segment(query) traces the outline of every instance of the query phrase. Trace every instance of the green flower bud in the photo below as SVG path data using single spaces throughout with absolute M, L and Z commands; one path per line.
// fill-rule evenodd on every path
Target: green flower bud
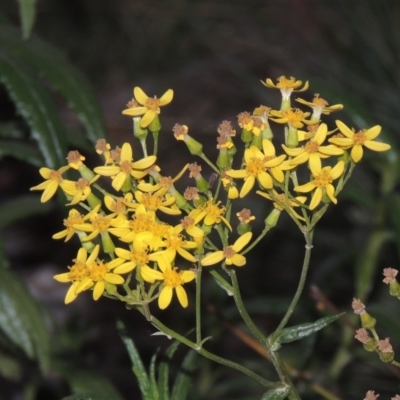
M 375 327 L 376 323 L 376 319 L 366 312 L 362 313 L 364 314 L 360 314 L 361 323 L 363 328 L 368 329 L 372 329 Z
M 106 281 L 104 281 L 105 285 L 105 289 L 107 293 L 111 295 L 116 293 L 117 291 L 117 286 L 114 284 L 110 283 Z
M 90 193 L 86 200 L 91 208 L 91 209 L 95 209 L 100 203 L 101 205 L 101 200 L 96 196 L 92 193 Z
M 192 155 L 197 155 L 199 156 L 204 153 L 203 152 L 202 149 L 203 149 L 203 145 L 194 139 L 190 136 L 189 135 L 185 135 L 184 140 L 189 150 Z
M 114 254 L 115 245 L 114 244 L 108 232 L 107 231 L 99 233 L 101 234 L 101 235 L 103 251 L 108 254 Z
M 243 234 L 251 231 L 251 227 L 250 224 L 242 222 L 240 222 L 237 227 L 237 231 L 239 235 L 243 235 Z
M 389 294 L 398 298 L 400 297 L 400 285 L 398 281 L 394 280 L 389 283 Z
M 138 138 L 140 141 L 144 141 L 146 138 L 148 134 L 148 129 L 146 128 L 142 128 L 140 125 L 141 121 L 141 117 L 133 117 L 133 130 L 134 136 Z
M 378 352 L 379 357 L 383 362 L 388 363 L 392 362 L 394 358 L 394 352 Z
M 195 178 L 196 184 L 196 186 L 200 193 L 206 193 L 209 189 L 209 184 L 200 174 Z
M 298 143 L 298 138 L 297 129 L 290 126 L 289 127 L 287 139 L 287 143 L 286 144 L 289 148 L 293 148 L 297 147 Z
M 243 129 L 241 135 L 241 139 L 245 144 L 250 143 L 253 139 L 253 134 L 252 132 L 245 129 Z
M 226 148 L 221 148 L 219 151 L 219 153 L 216 164 L 221 169 L 219 170 L 223 170 L 231 167 L 231 159 Z
M 280 215 L 281 213 L 281 211 L 275 208 L 274 208 L 265 220 L 265 225 L 271 228 L 276 226 L 277 223 Z
M 82 178 L 86 179 L 89 181 L 91 181 L 95 176 L 94 172 L 87 167 L 86 165 L 82 164 L 78 169 L 80 174 Z
M 159 118 L 160 117 L 156 114 L 155 118 L 153 120 L 149 125 L 148 127 L 150 131 L 154 134 L 154 133 L 158 133 L 161 129 L 161 124 Z
M 252 146 L 256 146 L 259 150 L 262 150 L 262 142 L 263 138 L 262 138 L 261 134 L 258 136 L 253 136 L 253 139 L 251 144 Z

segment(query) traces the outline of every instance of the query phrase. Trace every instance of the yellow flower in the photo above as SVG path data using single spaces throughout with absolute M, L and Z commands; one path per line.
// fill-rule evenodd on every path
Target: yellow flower
M 94 168 L 94 172 L 100 175 L 112 177 L 112 185 L 116 190 L 120 190 L 127 178 L 127 177 L 131 176 L 136 179 L 141 179 L 148 173 L 144 171 L 156 162 L 156 156 L 149 156 L 133 163 L 133 157 L 131 145 L 128 143 L 124 143 L 121 149 L 119 165 L 103 166 Z
M 229 246 L 220 251 L 213 252 L 208 254 L 203 258 L 201 262 L 202 266 L 208 266 L 216 264 L 220 262 L 225 259 L 226 265 L 234 265 L 240 267 L 246 265 L 246 259 L 242 254 L 238 254 L 250 241 L 252 237 L 252 232 L 247 232 L 240 236 L 235 242 L 232 246 Z
M 267 167 L 271 169 L 271 173 L 278 182 L 283 182 L 285 176 L 279 167 L 287 156 L 285 155 L 275 157 L 275 149 L 272 143 L 267 139 L 263 139 L 263 153 L 256 146 L 252 146 L 248 149 L 246 149 L 244 157 L 245 161 L 245 169 L 239 170 L 227 170 L 225 174 L 233 178 L 243 179 L 245 180 L 240 193 L 241 198 L 247 195 L 253 187 L 256 179 L 257 179 L 262 188 L 269 189 L 273 188 L 273 181 L 270 175 L 266 171 Z
M 282 76 L 277 79 L 277 84 L 274 84 L 272 80 L 269 78 L 266 79 L 265 83 L 261 80 L 262 84 L 269 88 L 280 89 L 282 96 L 284 100 L 288 100 L 290 97 L 292 92 L 301 92 L 307 90 L 309 85 L 307 80 L 304 85 L 301 89 L 297 89 L 302 85 L 302 81 L 298 80 L 293 77 L 287 78 L 284 76 Z
M 101 176 L 97 175 L 93 179 L 89 181 L 88 179 L 84 178 L 79 178 L 78 181 L 64 181 L 64 186 L 63 186 L 65 193 L 72 197 L 72 201 L 66 205 L 73 205 L 77 204 L 82 201 L 85 201 L 89 196 L 92 193 L 90 185 L 96 181 Z
M 335 145 L 345 149 L 352 147 L 351 153 L 351 157 L 355 163 L 359 162 L 363 155 L 363 145 L 371 150 L 380 152 L 389 150 L 391 146 L 387 144 L 379 142 L 373 140 L 380 134 L 381 130 L 381 126 L 377 125 L 367 130 L 361 130 L 356 133 L 346 126 L 343 122 L 336 120 L 336 124 L 340 131 L 346 138 L 332 138 L 328 140 Z
M 38 185 L 29 189 L 32 190 L 43 190 L 41 198 L 42 203 L 46 202 L 51 199 L 56 192 L 59 186 L 63 189 L 68 181 L 63 179 L 62 174 L 69 169 L 69 166 L 64 166 L 57 170 L 53 170 L 46 167 L 40 168 L 39 172 L 41 176 L 46 180 Z
M 146 282 L 153 283 L 156 281 L 162 281 L 163 285 L 158 300 L 159 309 L 165 309 L 170 304 L 174 289 L 182 307 L 186 308 L 188 305 L 188 300 L 186 292 L 182 285 L 193 280 L 196 276 L 194 272 L 190 270 L 178 272 L 177 268 L 168 267 L 166 263 L 158 263 L 161 272 L 144 265 L 141 269 L 141 275 Z
M 319 127 L 314 137 L 307 142 L 302 148 L 289 148 L 283 144 L 282 146 L 286 153 L 294 158 L 289 161 L 289 165 L 298 165 L 308 161 L 310 169 L 313 172 L 321 170 L 321 158 L 327 158 L 332 155 L 343 155 L 343 150 L 333 145 L 321 146 L 321 144 L 325 141 L 327 134 L 327 125 L 323 122 Z
M 119 260 L 115 260 L 107 264 L 101 262 L 97 263 L 96 260 L 98 256 L 100 247 L 98 244 L 88 258 L 87 250 L 83 248 L 79 249 L 76 260 L 72 260 L 76 263 L 69 268 L 69 272 L 56 275 L 53 278 L 59 282 L 66 283 L 70 282 L 72 283 L 66 294 L 65 301 L 65 305 L 76 299 L 77 295 L 81 292 L 89 289 L 94 286 L 93 296 L 94 300 L 98 300 L 104 292 L 106 282 L 113 284 L 121 284 L 125 281 L 120 275 L 109 272 L 121 262 Z
M 310 204 L 310 210 L 314 209 L 318 206 L 322 199 L 325 193 L 333 203 L 336 204 L 337 200 L 335 197 L 335 189 L 333 185 L 332 186 L 332 181 L 337 179 L 343 174 L 344 168 L 344 161 L 339 161 L 333 168 L 329 166 L 313 172 L 314 179 L 310 182 L 296 187 L 293 190 L 304 193 L 309 192 L 315 189 L 315 191 L 312 197 Z
M 218 224 L 219 224 L 222 220 L 231 231 L 232 229 L 228 221 L 222 215 L 225 211 L 225 207 L 218 207 L 221 202 L 214 204 L 212 197 L 206 204 L 192 211 L 191 214 L 196 219 L 197 223 L 204 219 L 204 224 L 208 226 Z
M 53 239 L 61 239 L 65 237 L 65 241 L 70 240 L 75 233 L 84 233 L 76 229 L 76 225 L 84 224 L 86 219 L 87 219 L 91 216 L 88 214 L 85 216 L 81 215 L 77 210 L 71 209 L 69 212 L 68 218 L 64 219 L 64 223 L 65 229 L 57 233 L 52 236 Z
M 295 99 L 296 101 L 300 103 L 308 106 L 312 108 L 313 109 L 313 113 L 311 119 L 313 121 L 319 121 L 320 119 L 321 114 L 329 115 L 331 112 L 338 111 L 344 108 L 342 104 L 338 104 L 330 106 L 328 106 L 328 102 L 324 99 L 319 97 L 319 94 L 315 94 L 314 98 L 313 98 L 312 102 L 309 102 L 300 98 Z
M 160 99 L 148 97 L 141 88 L 135 87 L 133 92 L 136 100 L 141 106 L 126 109 L 121 113 L 133 117 L 143 115 L 140 125 L 143 128 L 148 126 L 155 118 L 160 112 L 160 107 L 168 104 L 172 101 L 174 93 L 172 89 L 168 89 L 161 97 Z
M 297 108 L 288 108 L 281 111 L 271 110 L 270 113 L 271 116 L 276 117 L 274 118 L 270 117 L 271 120 L 277 123 L 287 123 L 290 127 L 298 129 L 302 128 L 305 124 L 310 125 L 316 123 L 315 121 L 307 120 L 310 114 L 309 112 L 304 112 Z
M 180 224 L 174 227 L 176 233 L 181 233 L 184 229 L 188 235 L 192 236 L 195 242 L 198 243 L 202 242 L 204 235 L 204 231 L 196 225 L 199 223 L 204 216 L 200 214 L 198 209 L 193 210 L 186 216 L 182 219 Z
M 143 266 L 147 265 L 150 260 L 148 253 L 147 246 L 142 243 L 143 242 L 135 241 L 134 240 L 132 248 L 130 251 L 122 248 L 116 248 L 115 251 L 116 254 L 123 263 L 114 269 L 114 273 L 119 274 L 124 274 L 130 272 L 135 269 L 137 265 Z
M 272 196 L 266 193 L 261 191 L 257 191 L 256 193 L 269 200 L 273 201 L 273 205 L 277 210 L 281 211 L 285 208 L 288 208 L 295 217 L 300 220 L 304 220 L 304 218 L 294 211 L 292 207 L 297 207 L 301 204 L 304 204 L 307 199 L 305 196 L 301 196 L 295 197 L 295 201 L 288 199 L 283 193 L 279 194 L 272 188 Z
M 154 213 L 158 210 L 170 215 L 180 215 L 181 211 L 176 207 L 175 202 L 175 198 L 167 194 L 166 196 L 157 195 L 157 194 L 146 193 L 136 190 L 134 193 L 137 203 L 133 203 L 129 205 L 131 208 L 138 209 L 139 205 L 143 205 L 146 211 L 150 213 Z

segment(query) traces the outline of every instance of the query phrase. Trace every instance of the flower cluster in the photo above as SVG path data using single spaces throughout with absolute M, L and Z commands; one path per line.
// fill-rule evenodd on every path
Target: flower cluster
M 381 131 L 380 125 L 356 132 L 338 120 L 331 131 L 321 117 L 341 109 L 341 104 L 329 106 L 326 100 L 316 95 L 312 101 L 296 99 L 301 104 L 312 108 L 310 113 L 291 106 L 291 93 L 307 90 L 308 84 L 292 78 L 280 77 L 276 85 L 268 78 L 263 85 L 282 92 L 282 102 L 278 111 L 261 104 L 252 113 L 245 111 L 238 115 L 238 124 L 241 134 L 236 136 L 236 130 L 230 121 L 223 121 L 217 128 L 217 159 L 213 163 L 203 152 L 203 145 L 189 135 L 189 126 L 176 124 L 173 129 L 175 138 L 185 143 L 190 153 L 200 159 L 200 163 L 185 164 L 174 178 L 163 175 L 156 156 L 158 134 L 161 127 L 159 119 L 160 108 L 173 100 L 173 92 L 170 88 L 160 98 L 147 96 L 140 87 L 135 87 L 133 100 L 129 102 L 122 114 L 133 117 L 135 137 L 139 140 L 143 158 L 134 157 L 132 145 L 127 142 L 113 149 L 104 138 L 97 142 L 96 151 L 103 159 L 102 164 L 91 169 L 85 163 L 85 158 L 77 150 L 68 153 L 67 164 L 56 170 L 41 168 L 39 172 L 45 181 L 30 190 L 43 190 L 41 201 L 46 203 L 59 189 L 64 193 L 68 206 L 73 206 L 64 222 L 64 229 L 53 235 L 54 239 L 70 240 L 73 236 L 79 238 L 80 248 L 68 271 L 54 276 L 57 281 L 70 284 L 64 302 L 69 303 L 82 293 L 91 289 L 95 301 L 104 295 L 144 309 L 155 299 L 162 310 L 168 307 L 175 293 L 181 305 L 186 308 L 189 303 L 185 285 L 200 278 L 202 268 L 214 268 L 219 263 L 224 269 L 246 265 L 245 254 L 259 242 L 263 235 L 276 224 L 281 213 L 286 211 L 299 227 L 304 224 L 310 227 L 331 202 L 337 204 L 337 196 L 363 155 L 363 147 L 377 152 L 388 150 L 390 146 L 375 140 Z M 270 209 L 265 216 L 265 229 L 260 237 L 254 238 L 250 224 L 255 218 L 250 209 L 235 209 L 238 199 L 246 196 L 254 191 L 271 204 Z M 153 154 L 147 154 L 147 128 L 153 133 L 154 145 Z M 184 174 L 193 181 L 193 186 L 178 188 Z M 283 131 L 281 138 L 272 131 L 271 123 Z M 68 175 L 80 175 L 73 179 Z

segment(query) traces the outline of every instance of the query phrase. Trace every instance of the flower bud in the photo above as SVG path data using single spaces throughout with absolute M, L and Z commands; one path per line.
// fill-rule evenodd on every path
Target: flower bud
M 148 129 L 146 128 L 142 128 L 140 124 L 141 122 L 141 117 L 133 117 L 133 132 L 134 136 L 140 140 L 140 141 L 144 141 L 146 138 L 148 134 Z
M 252 132 L 245 129 L 243 129 L 241 135 L 241 140 L 246 144 L 251 142 L 253 138 L 253 134 Z
M 107 231 L 99 233 L 101 234 L 101 235 L 103 251 L 108 254 L 114 254 L 115 246 L 108 232 Z
M 276 226 L 277 223 L 280 215 L 281 213 L 281 211 L 275 208 L 270 212 L 270 213 L 265 220 L 265 225 L 271 228 Z
M 159 118 L 160 117 L 156 114 L 155 118 L 153 120 L 149 125 L 148 127 L 150 131 L 154 134 L 159 132 L 161 129 L 161 124 Z
M 186 144 L 189 150 L 192 155 L 196 155 L 201 156 L 199 155 L 203 154 L 202 148 L 203 150 L 203 145 L 194 139 L 190 136 L 189 135 L 185 135 L 184 141 Z
M 246 233 L 251 231 L 251 227 L 250 224 L 242 222 L 240 222 L 237 227 L 237 231 L 239 235 L 242 235 Z
M 368 329 L 370 330 L 374 328 L 376 324 L 376 319 L 372 317 L 369 313 L 365 312 L 361 314 L 360 315 L 361 323 L 363 328 Z

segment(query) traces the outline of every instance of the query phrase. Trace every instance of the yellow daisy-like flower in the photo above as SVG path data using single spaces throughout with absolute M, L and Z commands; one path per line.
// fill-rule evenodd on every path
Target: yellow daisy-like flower
M 289 164 L 294 166 L 299 165 L 308 161 L 311 172 L 319 171 L 322 167 L 321 158 L 327 158 L 330 156 L 338 156 L 343 154 L 343 150 L 333 145 L 321 146 L 325 140 L 327 135 L 327 125 L 323 122 L 319 127 L 314 137 L 309 140 L 302 148 L 290 148 L 282 144 L 282 146 L 286 153 L 294 158 L 289 161 Z
M 275 122 L 284 124 L 285 123 L 289 124 L 290 127 L 298 129 L 302 128 L 305 124 L 309 125 L 317 123 L 313 121 L 307 119 L 311 113 L 305 112 L 297 108 L 288 108 L 281 111 L 273 110 L 269 111 L 271 116 L 270 119 Z
M 329 166 L 313 172 L 314 179 L 310 182 L 296 187 L 293 190 L 304 193 L 310 192 L 315 189 L 315 191 L 312 197 L 309 208 L 312 210 L 316 208 L 320 203 L 325 193 L 333 203 L 336 204 L 337 200 L 335 197 L 335 189 L 332 184 L 333 180 L 337 179 L 343 174 L 344 168 L 344 161 L 339 161 L 333 168 Z
M 141 275 L 146 282 L 153 283 L 156 281 L 162 281 L 163 285 L 158 300 L 159 309 L 166 309 L 171 302 L 174 289 L 182 307 L 186 308 L 188 305 L 188 300 L 186 292 L 182 285 L 195 279 L 196 276 L 194 272 L 190 270 L 178 272 L 177 268 L 168 267 L 166 263 L 159 263 L 160 272 L 147 266 L 143 266 L 141 269 Z
M 99 253 L 100 247 L 98 244 L 88 258 L 87 250 L 81 247 L 78 252 L 77 257 L 74 261 L 75 263 L 69 268 L 69 272 L 55 275 L 54 279 L 62 283 L 72 283 L 66 294 L 65 301 L 65 305 L 75 300 L 79 293 L 94 286 L 93 296 L 94 300 L 98 300 L 104 292 L 106 282 L 114 284 L 120 284 L 124 282 L 124 279 L 120 276 L 110 272 L 114 268 L 121 262 L 118 260 L 114 260 L 108 264 L 98 263 L 96 261 Z
M 298 207 L 302 204 L 304 204 L 308 197 L 303 196 L 299 196 L 295 197 L 295 201 L 288 199 L 283 193 L 279 194 L 272 188 L 272 197 L 267 193 L 261 191 L 257 191 L 256 193 L 269 200 L 273 201 L 273 205 L 276 209 L 280 211 L 284 210 L 284 207 L 288 208 L 295 217 L 300 220 L 304 220 L 304 218 L 297 213 L 292 207 Z
M 284 178 L 284 174 L 279 168 L 286 157 L 286 155 L 275 157 L 275 149 L 271 141 L 264 139 L 262 143 L 263 147 L 263 153 L 256 146 L 252 146 L 248 149 L 246 149 L 244 157 L 245 161 L 245 169 L 239 170 L 227 170 L 225 174 L 233 178 L 245 180 L 240 193 L 240 197 L 242 198 L 250 192 L 254 185 L 256 178 L 263 189 L 271 189 L 273 186 L 273 180 L 266 170 L 270 169 L 272 174 L 277 181 L 283 182 Z
M 148 247 L 139 241 L 134 241 L 131 251 L 121 248 L 116 248 L 115 251 L 116 254 L 122 262 L 119 266 L 114 269 L 114 273 L 119 274 L 123 274 L 128 273 L 134 270 L 138 266 L 146 266 L 150 261 L 147 248 Z
M 269 88 L 279 89 L 281 92 L 284 100 L 288 100 L 290 97 L 292 92 L 301 92 L 307 90 L 309 85 L 307 80 L 304 85 L 301 89 L 297 89 L 302 85 L 302 80 L 297 80 L 293 77 L 287 78 L 284 76 L 282 76 L 277 79 L 277 83 L 275 85 L 270 78 L 267 78 L 265 82 L 261 81 L 262 84 Z
M 380 152 L 389 150 L 392 147 L 388 144 L 378 142 L 373 140 L 380 134 L 381 130 L 381 126 L 377 125 L 369 129 L 365 130 L 361 130 L 356 133 L 348 127 L 342 122 L 336 119 L 336 124 L 340 131 L 346 138 L 332 138 L 328 140 L 335 145 L 345 149 L 352 147 L 351 154 L 352 160 L 356 163 L 360 161 L 363 155 L 363 146 L 364 146 L 371 150 Z
M 179 233 L 185 230 L 188 235 L 192 236 L 195 242 L 198 243 L 202 242 L 205 233 L 202 229 L 196 226 L 201 220 L 204 216 L 200 214 L 198 209 L 193 210 L 186 216 L 182 219 L 180 224 L 174 227 L 175 233 Z
M 309 102 L 300 98 L 294 99 L 300 103 L 308 106 L 313 109 L 313 113 L 311 119 L 313 121 L 319 121 L 321 114 L 328 115 L 332 112 L 338 111 L 343 109 L 343 105 L 339 104 L 328 106 L 328 102 L 324 99 L 318 96 L 320 95 L 316 93 L 312 101 L 313 102 Z
M 131 145 L 128 143 L 124 143 L 121 149 L 119 165 L 102 166 L 94 168 L 94 172 L 99 175 L 112 177 L 112 185 L 116 190 L 120 190 L 127 178 L 127 177 L 131 176 L 136 179 L 141 179 L 148 173 L 144 171 L 156 162 L 156 156 L 149 156 L 133 163 L 133 154 Z
M 197 223 L 204 219 L 204 224 L 208 226 L 221 223 L 222 220 L 228 228 L 232 230 L 231 226 L 224 216 L 222 215 L 225 211 L 225 207 L 219 207 L 220 201 L 214 205 L 212 198 L 206 202 L 206 204 L 197 209 L 194 210 L 190 213 L 196 218 Z
M 94 183 L 101 176 L 97 175 L 90 181 L 85 178 L 79 178 L 78 181 L 64 181 L 64 186 L 63 186 L 65 193 L 72 197 L 72 201 L 66 205 L 73 205 L 77 204 L 82 201 L 85 201 L 89 196 L 92 193 L 90 185 Z
M 252 237 L 252 232 L 246 232 L 238 238 L 232 246 L 229 246 L 220 251 L 213 252 L 208 254 L 203 258 L 201 262 L 202 266 L 208 266 L 213 265 L 225 260 L 226 265 L 234 265 L 240 267 L 244 266 L 246 263 L 246 259 L 242 254 L 238 254 L 250 241 Z
M 40 168 L 39 171 L 40 175 L 46 180 L 38 185 L 30 188 L 31 191 L 36 190 L 43 190 L 41 198 L 42 203 L 46 202 L 51 199 L 56 192 L 59 186 L 64 190 L 64 188 L 67 184 L 67 180 L 63 179 L 62 174 L 69 169 L 69 166 L 64 166 L 57 170 L 53 170 L 49 168 L 45 167 Z
M 141 106 L 137 107 L 130 108 L 123 110 L 122 114 L 134 117 L 137 116 L 143 115 L 140 125 L 143 128 L 148 126 L 155 119 L 156 115 L 160 114 L 160 107 L 168 104 L 172 101 L 174 93 L 172 89 L 168 89 L 159 99 L 155 97 L 153 98 L 148 97 L 141 88 L 135 86 L 133 93 L 136 100 Z
M 156 194 L 146 193 L 136 190 L 134 193 L 137 203 L 133 203 L 128 206 L 136 210 L 140 205 L 143 205 L 146 211 L 150 213 L 154 213 L 158 210 L 170 215 L 179 215 L 182 213 L 179 209 L 175 204 L 175 198 L 167 194 L 166 196 L 158 195 Z
M 65 229 L 57 233 L 52 236 L 53 239 L 61 239 L 65 237 L 65 241 L 70 240 L 75 233 L 83 232 L 76 229 L 76 225 L 80 225 L 85 223 L 85 220 L 89 218 L 91 214 L 87 214 L 86 216 L 81 215 L 76 209 L 71 209 L 69 212 L 68 218 L 64 219 L 64 223 Z

